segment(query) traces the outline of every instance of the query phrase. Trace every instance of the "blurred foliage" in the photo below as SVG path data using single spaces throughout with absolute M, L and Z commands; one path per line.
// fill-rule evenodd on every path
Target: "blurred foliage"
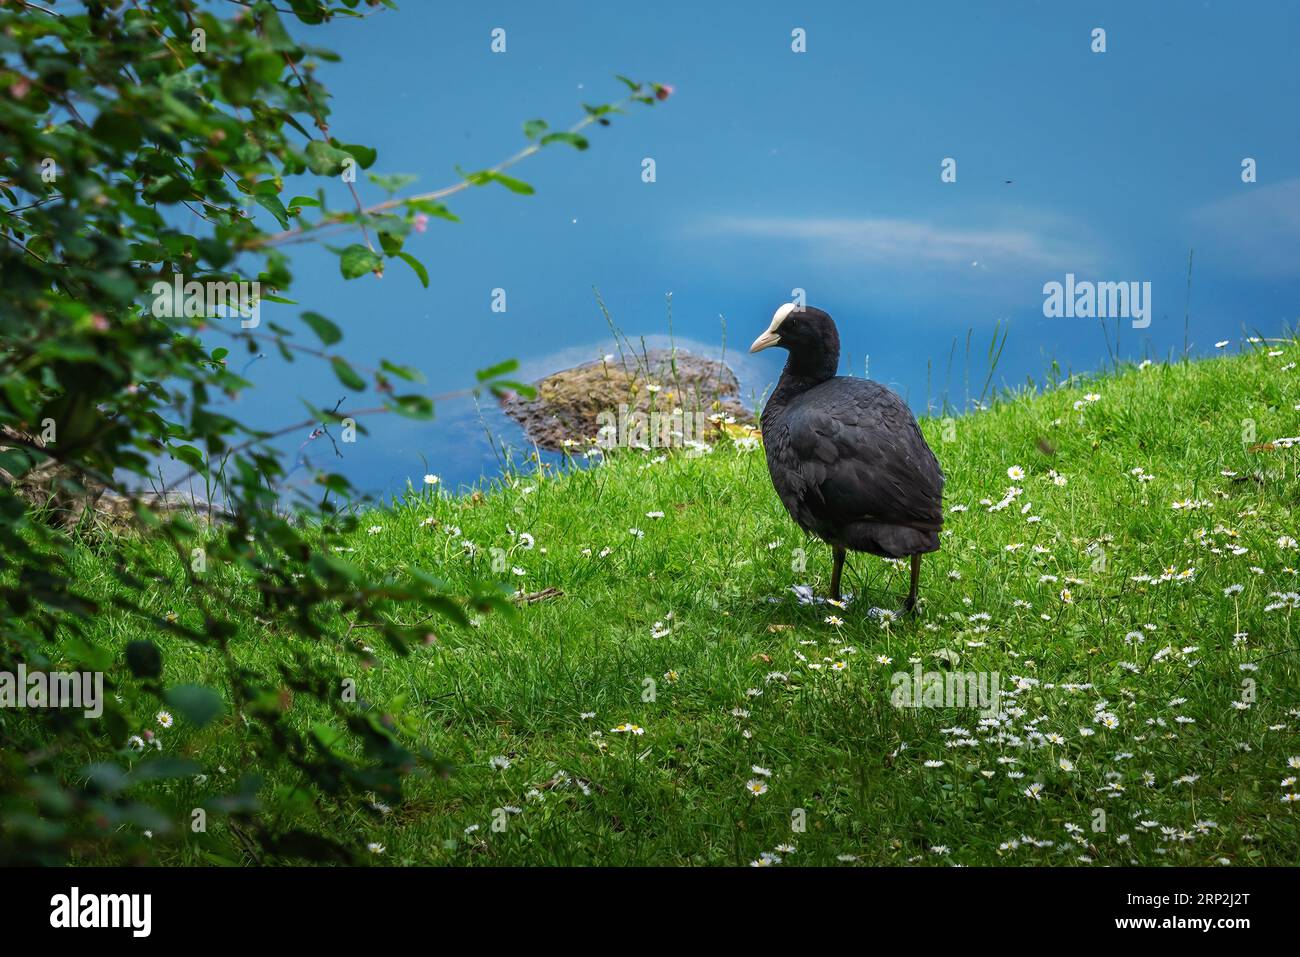
M 467 187 L 496 183 L 523 194 L 533 189 L 501 170 L 553 142 L 586 149 L 583 126 L 608 124 L 620 105 L 587 106 L 582 123 L 555 133 L 541 119 L 528 122 L 521 154 L 433 193 L 401 197 L 413 176 L 370 174 L 386 200 L 364 208 L 355 181 L 379 159 L 375 148 L 343 142 L 329 131 L 329 95 L 317 78 L 318 65 L 338 57 L 294 38 L 289 28 L 369 15 L 392 3 L 303 0 L 222 4 L 88 1 L 80 8 L 3 0 L 0 11 L 0 470 L 0 670 L 53 669 L 104 673 L 104 714 L 94 719 L 72 709 L 0 710 L 0 863 L 151 859 L 147 833 L 185 833 L 211 862 L 356 861 L 363 851 L 301 822 L 325 818 L 276 813 L 286 803 L 327 812 L 363 800 L 400 801 L 404 775 L 439 768 L 397 719 L 347 695 L 346 669 L 327 669 L 291 647 L 327 642 L 365 668 L 367 651 L 321 623 L 342 615 L 401 654 L 428 634 L 430 616 L 464 624 L 468 612 L 502 606 L 494 588 L 453 596 L 429 573 L 409 568 L 380 579 L 348 562 L 335 543 L 355 526 L 356 493 L 342 475 L 315 470 L 312 494 L 285 491 L 286 458 L 271 440 L 293 431 L 333 437 L 331 428 L 365 431 L 360 412 L 308 407 L 309 420 L 272 433 L 247 426 L 228 411 L 251 384 L 231 368 L 232 352 L 275 349 L 289 361 L 302 354 L 328 363 L 349 392 L 372 390 L 380 397 L 368 412 L 430 418 L 434 407 L 417 371 L 394 362 L 362 370 L 341 353 L 342 327 L 324 316 L 305 312 L 296 325 L 320 341 L 305 345 L 290 327 L 271 320 L 252 322 L 189 291 L 216 283 L 257 282 L 261 301 L 288 310 L 292 275 L 284 244 L 328 234 L 359 233 L 361 241 L 332 248 L 346 280 L 369 276 L 399 258 L 428 286 L 427 268 L 402 247 L 431 218 L 456 220 L 441 200 Z M 190 834 L 192 810 L 174 791 L 137 785 L 196 776 L 195 762 L 154 752 L 143 730 L 160 707 L 195 727 L 238 728 L 247 741 L 235 788 L 202 806 L 229 826 Z M 73 579 L 69 558 L 77 542 L 104 532 L 92 503 L 102 494 L 124 503 L 134 525 L 168 543 L 176 561 L 165 568 L 119 557 L 111 589 Z M 167 650 L 193 642 L 224 663 L 211 685 L 169 686 L 165 649 L 141 637 L 119 647 L 96 646 L 85 625 L 97 615 L 128 615 L 142 634 L 168 634 Z M 287 633 L 281 674 L 253 673 L 230 650 L 241 629 L 234 588 Z M 189 512 L 152 508 L 140 491 L 165 471 L 199 482 L 232 513 L 214 525 Z M 194 614 L 182 619 L 148 610 L 147 593 L 157 582 L 182 581 Z M 334 177 L 345 183 L 352 204 L 333 210 L 324 189 L 286 198 L 287 178 Z M 512 362 L 479 373 L 474 389 L 523 388 L 507 380 Z M 631 102 L 653 104 L 668 88 L 623 79 Z M 286 715 L 295 695 L 319 702 L 309 729 Z M 269 795 L 268 778 L 299 782 Z M 185 295 L 179 302 L 166 290 L 178 281 Z

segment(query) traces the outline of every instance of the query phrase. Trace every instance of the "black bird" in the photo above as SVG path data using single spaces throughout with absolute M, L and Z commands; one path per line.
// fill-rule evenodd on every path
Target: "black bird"
M 840 342 L 835 324 L 826 311 L 788 303 L 777 310 L 767 330 L 752 343 L 751 354 L 776 345 L 790 353 L 780 379 L 762 413 L 761 428 L 769 471 L 778 495 L 797 525 L 832 545 L 834 560 L 831 589 L 833 599 L 840 599 L 840 579 L 847 549 L 889 558 L 911 557 L 910 590 L 902 611 L 911 612 L 917 600 L 921 554 L 938 550 L 943 517 L 942 502 L 943 473 L 908 407 L 896 393 L 873 381 L 837 375 Z

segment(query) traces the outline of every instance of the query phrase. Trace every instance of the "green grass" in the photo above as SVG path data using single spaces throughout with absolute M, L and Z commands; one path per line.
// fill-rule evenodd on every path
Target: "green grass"
M 347 647 L 367 640 L 338 621 L 336 645 L 290 649 L 280 628 L 249 606 L 234 655 L 265 673 L 298 650 L 334 663 L 358 682 L 359 705 L 392 714 L 400 734 L 448 761 L 448 775 L 416 773 L 400 806 L 333 814 L 326 827 L 344 843 L 385 845 L 374 861 L 389 864 L 746 864 L 786 843 L 785 864 L 1297 864 L 1300 852 L 1295 805 L 1284 802 L 1300 762 L 1300 657 L 1295 630 L 1297 449 L 1250 447 L 1300 432 L 1294 342 L 1272 356 L 1265 347 L 1195 363 L 1133 368 L 1038 395 L 1004 396 L 988 412 L 921 424 L 947 475 L 943 550 L 924 559 L 920 615 L 882 624 L 867 607 L 897 607 L 906 589 L 906 568 L 866 556 L 851 556 L 845 589 L 862 596 L 844 609 L 798 603 L 790 586 L 803 583 L 826 595 L 831 551 L 795 528 L 773 493 L 761 451 L 725 446 L 705 455 L 623 452 L 587 471 L 517 475 L 477 498 L 424 494 L 364 517 L 348 558 L 367 568 L 433 570 L 456 592 L 485 577 L 528 592 L 558 587 L 563 596 L 477 619 L 471 629 L 430 623 L 435 640 L 403 658 L 377 644 L 365 669 Z M 160 728 L 146 715 L 166 751 L 200 761 L 208 780 L 154 785 L 195 803 L 228 789 L 243 766 L 241 723 L 232 715 L 205 728 Z M 1009 695 L 995 729 L 974 709 L 893 707 L 893 674 L 932 669 L 997 673 Z M 110 614 L 99 620 L 97 640 L 115 650 L 134 638 L 153 637 L 165 651 L 168 683 L 224 681 L 216 653 L 151 632 L 136 620 Z M 79 579 L 110 590 L 109 557 L 149 544 L 115 540 L 85 550 Z M 153 610 L 199 623 L 179 572 L 147 596 Z M 269 780 L 261 796 L 283 823 L 313 812 L 291 801 L 293 779 Z M 181 822 L 175 834 L 155 837 L 163 862 L 202 863 Z M 304 725 L 323 717 L 297 702 L 290 709 Z M 1012 484 L 1024 491 L 1005 508 L 990 511 Z

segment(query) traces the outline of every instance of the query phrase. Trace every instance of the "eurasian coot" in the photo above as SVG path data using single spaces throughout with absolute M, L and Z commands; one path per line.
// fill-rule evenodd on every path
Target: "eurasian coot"
M 767 330 L 752 343 L 751 354 L 776 345 L 790 353 L 782 374 L 762 413 L 761 427 L 771 479 L 782 502 L 799 527 L 829 543 L 833 549 L 832 597 L 839 600 L 841 573 L 847 549 L 889 558 L 911 557 L 910 590 L 902 611 L 912 611 L 917 597 L 921 554 L 938 550 L 942 518 L 943 474 L 912 413 L 897 394 L 872 380 L 838 376 L 839 338 L 833 319 L 821 309 L 791 303 L 778 308 Z

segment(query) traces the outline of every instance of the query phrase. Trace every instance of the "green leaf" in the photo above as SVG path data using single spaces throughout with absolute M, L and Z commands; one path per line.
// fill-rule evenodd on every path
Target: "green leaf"
M 194 469 L 202 470 L 206 464 L 205 457 L 199 449 L 191 445 L 169 447 L 173 455 Z
M 216 691 L 201 685 L 187 684 L 175 686 L 167 690 L 165 697 L 166 701 L 191 723 L 201 728 L 223 713 L 225 706 L 220 696 Z
M 388 360 L 381 360 L 381 367 L 382 369 L 407 381 L 416 382 L 421 382 L 425 379 L 418 369 L 410 366 L 402 366 L 396 365 Z
M 373 165 L 377 158 L 377 151 L 373 148 L 358 144 L 343 144 L 340 148 L 353 156 L 362 169 L 368 169 Z
M 524 134 L 528 139 L 532 140 L 545 133 L 548 128 L 548 124 L 543 119 L 533 119 L 524 123 L 523 130 Z
M 273 49 L 284 52 L 296 50 L 296 46 L 273 7 L 268 7 L 258 12 L 261 28 Z
M 361 391 L 366 388 L 366 383 L 352 368 L 347 361 L 335 355 L 330 361 L 333 369 L 340 382 L 349 388 Z
M 376 271 L 382 267 L 382 258 L 365 246 L 358 244 L 352 244 L 344 249 L 340 255 L 340 269 L 345 279 L 353 279 L 365 274 Z
M 519 363 L 517 359 L 507 359 L 500 363 L 486 369 L 478 370 L 476 373 L 477 381 L 482 382 L 496 378 L 517 368 Z
M 425 420 L 433 418 L 433 403 L 428 397 L 413 394 L 394 397 L 387 405 L 399 414 L 405 417 L 420 420 Z
M 577 134 L 569 132 L 556 132 L 544 136 L 540 141 L 543 146 L 548 145 L 553 142 L 561 142 L 568 143 L 580 151 L 588 149 L 589 144 L 587 139 Z
M 428 288 L 429 284 L 429 278 L 427 270 L 421 262 L 409 253 L 403 252 L 399 252 L 398 257 L 408 264 L 416 273 L 420 280 L 423 287 Z
M 336 324 L 317 313 L 309 311 L 303 313 L 301 318 L 316 334 L 323 344 L 327 346 L 335 344 L 342 339 L 342 332 Z
M 63 647 L 73 661 L 91 671 L 107 671 L 112 667 L 113 655 L 106 649 L 93 645 L 74 635 L 70 635 L 63 639 Z
M 344 738 L 343 732 L 323 722 L 312 724 L 311 733 L 321 747 L 327 750 L 331 749 Z
M 535 193 L 535 189 L 529 184 L 525 182 L 493 170 L 484 170 L 466 174 L 465 178 L 473 185 L 481 186 L 493 182 L 499 183 L 511 191 L 519 194 L 528 195 Z
M 263 194 L 259 193 L 254 196 L 255 201 L 264 208 L 271 212 L 284 230 L 289 228 L 288 212 L 279 198 L 272 194 Z
M 97 140 L 111 147 L 125 152 L 138 146 L 143 133 L 141 119 L 126 108 L 103 110 L 94 121 L 92 127 L 93 133 Z
M 161 676 L 163 667 L 162 656 L 158 649 L 150 640 L 138 640 L 128 643 L 125 651 L 127 663 L 132 673 L 138 678 L 157 678 Z
M 455 222 L 461 221 L 445 206 L 432 200 L 422 199 L 405 200 L 404 205 L 412 211 L 425 213 L 429 215 Z
M 535 193 L 534 187 L 524 181 L 499 173 L 493 172 L 491 178 L 492 180 L 501 184 L 511 191 L 523 195 L 531 195 Z
M 306 147 L 306 157 L 308 166 L 311 171 L 319 175 L 337 175 L 342 172 L 345 162 L 350 159 L 352 155 L 323 141 L 314 140 Z

